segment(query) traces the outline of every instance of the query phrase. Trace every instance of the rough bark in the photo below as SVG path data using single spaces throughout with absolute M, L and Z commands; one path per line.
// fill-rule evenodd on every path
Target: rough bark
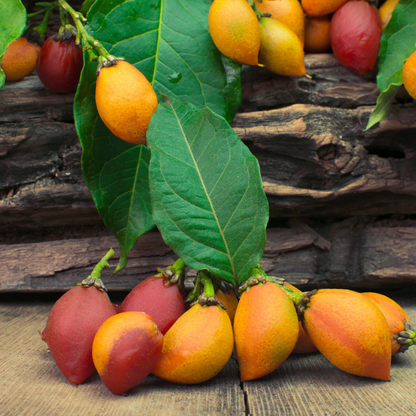
M 269 229 L 266 247 L 261 265 L 269 275 L 282 277 L 303 290 L 319 287 L 341 287 L 379 289 L 415 285 L 416 281 L 416 250 L 409 249 L 416 247 L 416 221 L 410 220 L 384 221 L 370 222 L 351 218 L 330 224 L 302 222 L 292 219 L 283 227 Z M 109 290 L 130 290 L 145 278 L 155 273 L 158 267 L 165 267 L 173 263 L 177 257 L 156 232 L 150 232 L 140 238 L 138 244 L 130 253 L 127 268 L 114 276 L 110 276 L 119 258 L 118 244 L 113 236 L 61 240 L 27 244 L 0 245 L 0 291 L 61 291 L 71 288 L 89 275 L 93 267 L 111 246 L 116 252 L 109 269 L 105 270 L 103 279 Z M 190 287 L 195 272 L 190 270 L 186 286 Z

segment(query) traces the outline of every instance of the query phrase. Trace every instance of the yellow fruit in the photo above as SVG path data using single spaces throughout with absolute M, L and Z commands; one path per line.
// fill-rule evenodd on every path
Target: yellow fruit
M 249 65 L 258 65 L 258 54 L 260 46 L 260 31 L 257 17 L 253 9 L 249 5 L 246 0 L 214 0 L 210 8 L 208 17 L 209 29 L 213 41 L 221 53 L 238 63 Z
M 330 38 L 330 30 L 331 16 L 320 16 L 318 17 L 307 17 L 305 25 L 305 43 L 304 48 L 306 53 L 323 53 L 327 52 L 331 49 Z
M 226 312 L 218 306 L 203 306 L 196 304 L 179 318 L 168 331 L 165 335 L 161 358 L 153 370 L 153 374 L 168 381 L 183 384 L 194 384 L 206 381 L 218 374 L 228 361 L 231 356 L 233 348 L 233 332 L 230 320 Z
M 262 12 L 271 14 L 271 17 L 285 24 L 298 36 L 303 46 L 304 43 L 305 33 L 305 19 L 303 10 L 298 0 L 263 0 L 261 3 L 257 0 L 254 1 L 258 10 Z
M 215 298 L 223 304 L 226 308 L 226 312 L 228 315 L 232 324 L 233 324 L 236 310 L 238 305 L 238 300 L 233 290 L 231 289 L 227 291 L 222 291 L 224 290 L 217 289 L 215 292 Z
M 304 63 L 304 54 L 302 45 L 298 37 L 284 24 L 272 18 L 260 18 L 261 45 L 259 55 L 259 62 L 271 71 L 281 75 L 290 76 L 301 76 L 306 74 Z
M 379 14 L 382 25 L 383 30 L 390 20 L 392 14 L 399 0 L 387 0 L 379 9 Z
M 416 100 L 416 52 L 414 52 L 407 60 L 404 65 L 402 75 L 403 83 L 405 88 L 412 98 Z
M 98 112 L 100 117 L 109 130 L 117 137 L 129 143 L 142 144 L 146 143 L 146 132 L 151 118 L 158 105 L 157 96 L 152 86 L 143 74 L 132 65 L 124 61 L 118 61 L 116 65 L 102 68 L 97 78 L 95 97 Z
M 286 294 L 277 284 L 269 282 L 265 284 L 252 286 L 248 291 L 243 292 L 238 305 L 234 321 L 235 349 L 240 371 L 241 381 L 253 380 L 264 376 L 275 370 L 291 353 L 298 339 L 299 325 L 297 314 L 293 303 Z
M 307 15 L 312 16 L 322 16 L 333 13 L 349 0 L 302 0 L 302 5 L 303 9 Z
M 5 74 L 5 78 L 7 82 L 19 81 L 24 77 L 32 73 L 36 66 L 37 57 L 40 50 L 40 47 L 30 42 L 23 36 L 10 44 L 7 49 L 1 60 L 1 67 Z

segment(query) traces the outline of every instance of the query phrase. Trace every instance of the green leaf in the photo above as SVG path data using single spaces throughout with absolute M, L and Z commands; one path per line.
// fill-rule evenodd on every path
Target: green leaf
M 20 0 L 0 0 L 0 62 L 2 57 L 6 51 L 8 45 L 20 37 L 24 30 L 26 25 L 26 10 Z M 0 68 L 0 88 L 4 87 L 5 77 L 4 72 Z
M 138 237 L 154 227 L 150 199 L 148 177 L 148 165 L 150 158 L 150 151 L 145 145 L 138 146 L 127 143 L 112 135 L 98 116 L 94 99 L 97 64 L 91 63 L 85 53 L 82 81 L 76 94 L 74 110 L 75 114 L 77 131 L 83 147 L 82 158 L 82 167 L 84 179 L 88 186 L 96 206 L 106 225 L 113 233 L 119 242 L 121 250 L 120 260 L 115 272 L 124 268 L 127 263 L 127 255 L 137 242 Z
M 377 84 L 379 91 L 386 91 L 391 84 L 402 85 L 402 71 L 404 63 L 407 59 L 416 49 L 416 0 L 401 0 L 396 6 L 392 15 L 391 19 L 383 32 L 380 45 L 378 64 L 379 71 L 377 77 Z
M 377 99 L 377 104 L 370 117 L 367 125 L 366 130 L 370 129 L 373 126 L 382 120 L 387 119 L 390 111 L 391 104 L 397 92 L 401 85 L 390 84 L 389 88 L 381 93 Z
M 224 59 L 213 43 L 209 34 L 207 18 L 211 0 L 138 0 L 134 1 L 118 0 L 107 1 L 97 0 L 91 7 L 87 17 L 89 22 L 88 31 L 107 48 L 112 55 L 124 57 L 128 62 L 136 66 L 149 80 L 158 94 L 167 94 L 184 101 L 189 101 L 199 107 L 208 106 L 214 111 L 231 121 L 241 101 L 240 71 L 241 66 Z M 139 236 L 148 231 L 153 223 L 145 166 L 149 156 L 145 150 L 125 143 L 111 134 L 101 121 L 96 110 L 94 97 L 96 65 L 85 59 L 80 85 L 75 98 L 75 123 L 83 148 L 82 162 L 84 178 L 99 212 L 120 243 L 122 254 L 117 271 L 126 265 L 128 252 L 135 244 Z M 123 187 L 105 186 L 104 173 L 107 178 L 124 183 Z M 119 170 L 123 165 L 131 168 Z
M 263 190 L 258 161 L 249 151 L 226 121 L 207 108 L 199 109 L 190 104 L 184 104 L 174 100 L 170 100 L 158 107 L 148 129 L 148 143 L 152 152 L 150 167 L 150 185 L 154 218 L 165 241 L 183 260 L 186 264 L 197 270 L 206 269 L 236 285 L 247 279 L 252 269 L 261 258 L 266 240 L 266 227 L 268 220 L 268 202 Z

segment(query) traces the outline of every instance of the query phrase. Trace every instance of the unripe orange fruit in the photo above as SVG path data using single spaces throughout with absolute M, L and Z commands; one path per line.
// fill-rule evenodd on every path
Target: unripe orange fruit
M 321 16 L 333 13 L 349 0 L 302 0 L 302 5 L 303 9 L 307 15 L 312 16 Z
M 260 18 L 261 45 L 259 55 L 259 62 L 265 66 L 269 70 L 275 73 L 286 76 L 301 76 L 306 74 L 304 63 L 304 56 L 303 47 L 298 36 L 283 23 L 271 18 Z
M 37 57 L 40 50 L 40 47 L 30 42 L 23 36 L 10 44 L 7 49 L 1 60 L 1 67 L 5 74 L 6 80 L 11 82 L 20 80 L 26 76 L 32 73 L 36 66 Z
M 410 326 L 410 321 L 408 316 L 404 310 L 395 301 L 384 295 L 377 293 L 367 292 L 362 294 L 362 295 L 372 300 L 382 312 L 386 319 L 389 326 L 392 350 L 392 356 L 400 352 L 404 352 L 408 348 L 416 343 L 416 338 L 412 341 L 408 339 L 408 344 L 403 345 L 396 340 L 401 336 L 399 332 L 406 331 L 406 321 Z
M 303 327 L 301 322 L 299 322 L 299 333 L 298 337 L 297 342 L 292 352 L 292 353 L 297 354 L 309 353 L 317 351 L 317 349 L 310 338 L 306 333 Z M 283 288 L 292 290 L 295 294 L 301 294 L 302 292 L 301 290 L 287 282 L 283 282 Z
M 312 292 L 303 299 L 307 302 L 306 309 L 303 314 L 303 325 L 306 332 L 320 352 L 334 365 L 344 371 L 356 375 L 370 377 L 388 381 L 390 376 L 391 354 L 391 345 L 388 324 L 380 309 L 369 299 L 354 291 L 339 289 L 322 289 Z M 297 304 L 298 309 L 303 302 Z
M 209 31 L 214 43 L 221 53 L 233 60 L 241 64 L 254 65 L 258 65 L 258 54 L 260 46 L 260 33 L 258 20 L 254 11 L 249 5 L 246 0 L 214 0 L 210 8 L 208 17 Z
M 386 25 L 387 25 L 391 18 L 391 16 L 399 0 L 387 0 L 379 9 L 379 14 L 382 25 L 382 29 L 384 29 Z
M 276 283 L 269 282 L 253 286 L 243 293 L 239 301 L 234 321 L 235 348 L 240 371 L 241 381 L 253 380 L 264 376 L 275 370 L 291 353 L 298 339 L 299 327 L 297 314 L 293 303 L 282 289 Z
M 305 23 L 305 44 L 304 48 L 306 53 L 323 53 L 327 52 L 331 49 L 330 36 L 330 30 L 331 16 L 321 16 L 319 17 L 307 17 Z
M 305 32 L 305 19 L 303 10 L 298 0 L 263 0 L 261 3 L 257 0 L 254 1 L 258 10 L 262 12 L 271 14 L 271 17 L 287 25 L 300 39 L 302 45 L 304 44 Z
M 117 137 L 127 142 L 137 144 L 146 144 L 146 133 L 148 126 L 153 114 L 157 107 L 158 103 L 156 94 L 152 86 L 143 74 L 132 65 L 124 61 L 118 61 L 115 65 L 102 68 L 97 78 L 95 96 L 97 110 L 101 119 L 110 131 Z
M 226 312 L 230 318 L 231 324 L 233 324 L 236 310 L 238 305 L 238 300 L 233 290 L 231 289 L 227 291 L 222 291 L 224 290 L 217 289 L 215 292 L 215 298 L 223 304 L 226 308 Z
M 233 346 L 233 332 L 230 320 L 226 312 L 218 306 L 203 306 L 196 304 L 182 315 L 165 334 L 161 358 L 152 372 L 157 376 L 171 382 L 183 384 L 195 384 L 209 380 L 221 371 L 231 357 Z
M 407 60 L 404 65 L 402 73 L 402 77 L 404 86 L 407 91 L 412 98 L 416 100 L 416 52 L 414 52 Z

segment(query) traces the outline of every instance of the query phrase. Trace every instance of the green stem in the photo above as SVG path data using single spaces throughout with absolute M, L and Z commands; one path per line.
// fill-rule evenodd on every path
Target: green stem
M 60 7 L 62 8 L 70 15 L 74 22 L 78 32 L 76 44 L 77 42 L 79 45 L 79 39 L 81 37 L 84 49 L 92 49 L 98 57 L 99 61 L 99 69 L 101 69 L 101 66 L 110 66 L 115 64 L 117 60 L 120 60 L 120 58 L 116 58 L 108 53 L 101 43 L 88 34 L 84 26 L 87 21 L 83 15 L 79 12 L 77 12 L 64 0 L 58 0 Z
M 215 295 L 215 291 L 213 283 L 207 272 L 202 271 L 198 272 L 200 273 L 201 280 L 204 287 L 203 292 L 208 298 L 210 297 L 214 297 Z
M 101 260 L 96 265 L 91 273 L 88 278 L 83 280 L 80 285 L 86 287 L 94 286 L 101 290 L 106 290 L 105 286 L 101 279 L 101 274 L 104 269 L 110 266 L 108 260 L 113 257 L 115 251 L 111 248 Z

